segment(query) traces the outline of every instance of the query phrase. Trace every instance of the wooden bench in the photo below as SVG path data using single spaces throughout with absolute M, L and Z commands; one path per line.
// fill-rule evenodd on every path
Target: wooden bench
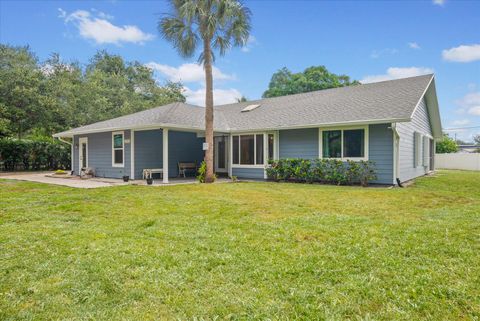
M 152 175 L 157 173 L 161 175 L 163 178 L 163 169 L 143 169 L 143 179 L 152 178 Z
M 191 162 L 191 161 L 189 162 L 178 162 L 178 169 L 179 173 L 178 175 L 179 177 L 183 175 L 184 178 L 186 178 L 186 172 L 189 171 L 194 171 L 194 173 L 196 173 L 198 168 L 196 162 Z

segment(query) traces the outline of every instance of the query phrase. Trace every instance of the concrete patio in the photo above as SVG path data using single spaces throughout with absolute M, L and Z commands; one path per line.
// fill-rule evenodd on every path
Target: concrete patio
M 85 188 L 85 189 L 106 187 L 128 185 L 147 185 L 146 180 L 132 180 L 128 182 L 124 182 L 120 179 L 102 178 L 97 177 L 93 178 L 83 179 L 77 176 L 63 175 L 53 175 L 53 172 L 20 172 L 16 173 L 3 173 L 0 175 L 0 179 L 10 179 L 35 182 L 65 186 L 77 188 Z M 168 186 L 186 184 L 198 184 L 197 180 L 193 177 L 186 178 L 171 178 L 169 183 L 163 183 L 162 179 L 154 179 L 152 186 Z M 217 179 L 216 183 L 224 183 L 229 182 L 232 180 L 225 178 Z

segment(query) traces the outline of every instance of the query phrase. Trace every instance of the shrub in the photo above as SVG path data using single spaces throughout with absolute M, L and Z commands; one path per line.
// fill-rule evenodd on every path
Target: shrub
M 205 160 L 204 162 L 203 160 L 198 170 L 198 175 L 196 176 L 197 180 L 201 183 L 205 183 L 206 171 L 207 169 Z M 213 177 L 213 181 L 215 181 L 217 177 L 214 173 Z
M 269 165 L 266 169 L 268 178 L 277 181 L 290 181 L 311 183 L 316 182 L 341 185 L 352 184 L 360 184 L 364 186 L 368 185 L 368 182 L 376 179 L 376 176 L 373 162 L 367 161 L 344 161 L 333 159 L 317 159 L 313 160 L 303 159 L 282 159 L 275 161 L 269 161 Z
M 49 138 L 28 140 L 30 139 L 24 139 L 2 138 L 0 141 L 0 164 L 3 163 L 3 168 L 0 169 L 8 171 L 13 171 L 20 167 L 25 170 L 33 169 L 37 170 L 44 169 L 58 169 L 56 168 L 66 169 L 70 167 L 70 150 L 69 146 Z

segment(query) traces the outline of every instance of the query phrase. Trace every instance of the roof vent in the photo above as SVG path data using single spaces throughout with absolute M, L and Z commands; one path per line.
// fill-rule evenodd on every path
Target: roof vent
M 241 112 L 248 112 L 257 108 L 260 107 L 260 104 L 251 104 L 253 105 L 249 105 L 242 109 Z

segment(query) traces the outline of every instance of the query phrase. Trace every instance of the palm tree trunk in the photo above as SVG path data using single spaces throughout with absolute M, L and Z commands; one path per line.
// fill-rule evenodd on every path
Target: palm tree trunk
M 208 148 L 205 152 L 205 160 L 207 169 L 206 173 L 205 182 L 210 183 L 214 181 L 213 158 L 214 157 L 213 128 L 214 115 L 213 108 L 213 87 L 212 64 L 212 58 L 211 51 L 210 42 L 207 38 L 204 42 L 204 64 L 206 84 L 205 116 L 205 131 L 206 143 L 208 144 Z

